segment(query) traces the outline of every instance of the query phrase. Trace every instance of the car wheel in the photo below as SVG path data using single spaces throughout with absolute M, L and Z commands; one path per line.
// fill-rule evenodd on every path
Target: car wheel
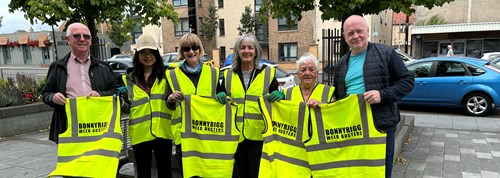
M 484 116 L 488 114 L 492 111 L 492 101 L 488 95 L 481 93 L 473 93 L 468 95 L 467 95 L 463 102 L 462 106 L 464 111 L 469 115 L 474 116 Z

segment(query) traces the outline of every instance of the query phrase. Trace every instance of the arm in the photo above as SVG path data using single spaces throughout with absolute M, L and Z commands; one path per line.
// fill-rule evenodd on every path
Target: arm
M 55 93 L 56 93 L 60 92 L 57 87 L 58 86 L 57 84 L 58 80 L 56 72 L 56 63 L 52 63 L 49 68 L 46 79 L 47 79 L 44 87 L 42 91 L 43 101 L 46 104 L 53 108 L 57 106 L 59 106 L 53 102 L 52 99 Z
M 407 95 L 410 91 L 411 92 L 414 86 L 414 76 L 410 73 L 398 54 L 393 50 L 392 51 L 388 64 L 390 79 L 394 84 L 385 88 L 380 91 L 381 99 L 381 103 L 393 103 L 397 102 Z

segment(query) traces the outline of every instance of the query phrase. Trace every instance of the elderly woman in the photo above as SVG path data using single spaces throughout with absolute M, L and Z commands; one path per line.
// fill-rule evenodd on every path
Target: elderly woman
M 334 87 L 328 86 L 317 82 L 317 79 L 319 71 L 319 63 L 315 56 L 309 53 L 305 53 L 296 61 L 298 78 L 300 79 L 300 84 L 292 88 L 288 88 L 284 90 L 285 96 L 285 100 L 289 100 L 302 101 L 307 103 L 307 105 L 314 108 L 320 104 L 331 102 L 335 100 L 333 93 L 334 91 Z
M 283 93 L 278 90 L 278 83 L 275 77 L 275 68 L 265 65 L 258 65 L 261 58 L 262 50 L 257 39 L 251 34 L 244 34 L 238 38 L 235 44 L 232 64 L 230 69 L 224 71 L 224 78 L 216 98 L 219 102 L 223 102 L 226 98 L 226 93 L 238 104 L 237 123 L 237 127 L 241 132 L 242 137 L 235 155 L 235 159 L 238 170 L 239 176 L 243 178 L 249 177 L 250 178 L 258 177 L 261 153 L 262 153 L 263 140 L 262 133 L 264 130 L 264 122 L 258 104 L 258 97 L 269 95 L 267 98 L 270 102 L 278 101 L 284 98 Z

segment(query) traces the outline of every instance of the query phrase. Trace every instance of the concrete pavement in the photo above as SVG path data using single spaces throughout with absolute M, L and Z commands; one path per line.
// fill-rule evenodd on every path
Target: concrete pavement
M 415 115 L 415 126 L 407 143 L 403 146 L 401 155 L 395 164 L 392 176 L 397 178 L 408 177 L 427 178 L 438 177 L 481 177 L 485 178 L 494 177 L 500 178 L 500 118 L 486 117 L 469 117 L 460 115 L 444 114 L 433 114 L 408 111 L 402 113 Z M 48 132 L 45 130 L 38 132 L 0 139 L 0 178 L 21 178 L 46 177 L 55 167 L 57 153 L 56 145 L 48 140 Z M 133 174 L 133 168 L 129 164 L 122 168 L 121 173 L 129 175 Z

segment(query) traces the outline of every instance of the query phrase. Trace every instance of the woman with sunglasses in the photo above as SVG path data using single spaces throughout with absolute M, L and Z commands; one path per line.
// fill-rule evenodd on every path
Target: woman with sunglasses
M 117 90 L 123 92 L 122 97 L 124 102 L 121 108 L 124 113 L 130 113 L 129 123 L 128 128 L 130 140 L 134 152 L 136 163 L 136 171 L 139 178 L 151 178 L 151 164 L 153 150 L 155 158 L 159 177 L 172 178 L 171 162 L 172 138 L 170 120 L 165 100 L 171 91 L 166 80 L 162 57 L 161 57 L 155 39 L 150 35 L 144 34 L 137 39 L 136 47 L 136 51 L 133 58 L 133 63 L 134 67 L 127 69 L 127 72 L 122 77 L 126 90 L 122 86 Z
M 238 130 L 240 130 L 242 137 L 236 151 L 235 158 L 239 176 L 242 178 L 257 178 L 258 176 L 263 143 L 262 133 L 264 130 L 264 122 L 258 106 L 258 98 L 261 96 L 266 96 L 268 101 L 273 102 L 278 101 L 284 98 L 284 94 L 278 90 L 278 83 L 275 77 L 275 68 L 267 65 L 260 65 L 259 63 L 261 58 L 262 50 L 256 37 L 251 34 L 244 34 L 238 38 L 234 46 L 234 58 L 232 61 L 230 69 L 224 71 L 224 78 L 216 98 L 220 102 L 226 99 L 226 94 L 235 101 L 237 102 L 238 108 L 236 121 Z
M 218 79 L 219 70 L 218 69 L 208 65 L 204 65 L 201 59 L 205 53 L 200 38 L 195 34 L 190 33 L 181 37 L 179 44 L 179 57 L 180 59 L 179 66 L 169 70 L 165 73 L 169 82 L 169 88 L 174 92 L 168 96 L 167 103 L 167 107 L 174 112 L 181 112 L 180 106 L 175 104 L 184 100 L 184 95 L 195 95 L 214 98 L 216 93 L 216 89 L 219 84 Z M 177 115 L 173 114 L 172 119 L 172 123 L 177 123 L 176 125 L 172 124 L 172 130 L 174 134 L 174 140 L 176 147 L 176 157 L 182 170 L 182 154 L 180 142 L 180 131 L 182 124 Z

